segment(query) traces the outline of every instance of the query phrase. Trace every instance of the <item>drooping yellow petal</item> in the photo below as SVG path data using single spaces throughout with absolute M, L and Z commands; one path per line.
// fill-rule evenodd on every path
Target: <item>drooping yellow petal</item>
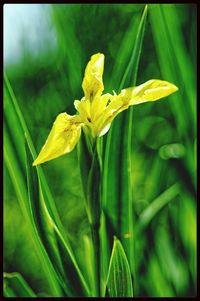
M 82 86 L 86 99 L 89 99 L 91 101 L 96 97 L 100 96 L 102 93 L 104 89 L 102 78 L 104 67 L 104 55 L 100 53 L 96 53 L 98 54 L 93 55 L 90 60 L 86 67 L 85 72 L 84 78 L 82 84 Z
M 136 87 L 124 89 L 121 92 L 121 93 L 117 96 L 122 98 L 122 99 L 125 104 L 134 105 L 150 101 L 155 101 L 171 94 L 178 90 L 178 88 L 174 85 L 166 81 L 158 80 L 154 79 L 148 81 L 143 84 Z
M 35 161 L 33 162 L 33 166 L 38 165 L 47 161 L 54 159 L 67 153 L 73 150 L 79 139 L 80 138 L 82 122 L 80 116 L 77 115 L 71 116 L 65 113 L 62 113 L 57 116 L 46 142 Z

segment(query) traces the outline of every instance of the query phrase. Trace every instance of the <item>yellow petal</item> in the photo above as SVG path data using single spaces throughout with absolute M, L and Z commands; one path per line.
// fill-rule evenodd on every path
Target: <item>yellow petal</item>
M 155 101 L 171 94 L 178 90 L 178 88 L 174 85 L 166 81 L 158 80 L 153 79 L 155 80 L 150 80 L 141 85 L 137 86 L 138 87 L 129 88 L 122 90 L 118 97 L 121 97 L 123 101 L 125 104 L 134 105 L 150 101 Z
M 79 113 L 81 118 L 86 125 L 88 125 L 91 121 L 91 104 L 89 100 L 84 97 L 81 101 L 77 100 L 74 101 L 74 105 L 76 109 Z
M 74 105 L 76 109 L 79 113 L 79 115 L 84 124 L 88 126 L 91 130 L 93 137 L 95 137 L 99 136 L 99 132 L 98 128 L 99 126 L 99 122 L 101 123 L 102 118 L 104 118 L 106 110 L 107 105 L 110 100 L 113 96 L 108 93 L 94 99 L 92 103 L 84 97 L 81 101 L 77 100 L 75 100 Z
M 96 97 L 100 96 L 102 93 L 104 89 L 102 78 L 104 67 L 104 55 L 100 53 L 96 53 L 98 54 L 93 55 L 90 60 L 86 67 L 85 71 L 85 75 L 83 81 L 82 86 L 86 99 L 88 99 L 91 101 Z
M 100 137 L 104 135 L 109 131 L 111 124 L 112 123 L 107 123 L 105 127 L 102 127 L 104 128 L 100 130 L 102 131 L 100 131 L 98 136 Z
M 113 96 L 111 94 L 107 93 L 97 98 L 95 98 L 91 105 L 91 113 L 92 121 L 95 122 L 98 118 L 104 114 L 104 112 L 108 104 L 112 98 Z
M 101 114 L 95 121 L 94 124 L 95 135 L 98 136 L 102 136 L 105 134 L 106 134 L 110 127 L 110 125 L 113 120 L 120 111 L 120 110 L 123 106 L 123 102 L 122 99 L 115 95 L 109 95 L 109 102 L 102 113 Z
M 150 80 L 139 86 L 125 89 L 123 89 L 119 95 L 114 95 L 109 98 L 110 102 L 105 108 L 101 115 L 95 122 L 95 132 L 97 136 L 104 135 L 109 129 L 111 123 L 116 116 L 121 112 L 127 109 L 130 105 L 134 105 L 149 101 L 154 101 L 169 95 L 179 89 L 176 86 L 168 82 L 159 80 Z
M 65 113 L 62 113 L 57 116 L 46 142 L 35 161 L 33 162 L 33 166 L 38 165 L 47 161 L 54 159 L 67 153 L 73 150 L 77 143 L 80 137 L 82 123 L 80 117 L 76 115 L 72 116 Z

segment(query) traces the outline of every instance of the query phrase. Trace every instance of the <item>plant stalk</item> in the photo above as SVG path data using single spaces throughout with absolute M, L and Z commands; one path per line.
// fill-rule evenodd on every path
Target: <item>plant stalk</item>
M 94 265 L 96 280 L 96 291 L 97 297 L 100 297 L 100 262 L 100 246 L 99 229 L 99 224 L 95 225 L 91 225 L 91 232 L 93 245 L 94 257 Z

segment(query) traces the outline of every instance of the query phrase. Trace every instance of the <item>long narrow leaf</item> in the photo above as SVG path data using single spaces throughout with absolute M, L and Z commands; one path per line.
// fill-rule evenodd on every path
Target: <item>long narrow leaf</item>
M 7 297 L 37 297 L 36 295 L 30 287 L 26 282 L 22 276 L 18 273 L 4 273 L 4 296 Z
M 51 260 L 54 267 L 58 274 L 59 280 L 63 289 L 68 296 L 81 296 L 88 295 L 89 291 L 86 284 L 84 279 L 71 252 L 71 250 L 65 242 L 50 213 L 47 208 L 42 189 L 40 183 L 38 172 L 36 168 L 32 166 L 33 156 L 30 148 L 26 140 L 27 167 L 27 171 L 29 194 L 29 199 L 30 203 L 31 211 L 33 215 L 33 221 L 36 225 L 37 230 L 43 242 Z
M 180 17 L 178 13 L 178 5 L 162 4 L 164 5 L 154 5 L 150 6 L 150 22 L 152 30 L 161 72 L 162 76 L 168 80 L 174 83 L 181 88 L 178 94 L 170 96 L 172 100 L 169 104 L 176 124 L 177 131 L 187 149 L 187 152 L 184 159 L 187 165 L 188 172 L 193 180 L 193 176 L 195 167 L 195 162 L 193 148 L 196 137 L 196 84 L 195 71 L 194 73 L 192 63 L 186 49 L 184 33 L 181 28 Z M 164 52 L 163 50 L 163 45 L 166 45 Z
M 6 74 L 4 74 L 4 105 L 5 121 L 7 122 L 10 132 L 12 136 L 12 140 L 15 145 L 15 151 L 18 156 L 18 162 L 20 162 L 20 168 L 23 173 L 24 178 L 26 174 L 25 165 L 26 167 L 25 160 L 24 137 L 24 133 L 26 133 L 26 137 L 33 155 L 36 159 L 36 153 L 30 134 L 22 113 L 19 106 L 16 98 Z M 41 166 L 38 167 L 41 181 L 46 198 L 46 204 L 53 217 L 55 222 L 59 228 L 62 234 L 67 242 L 67 238 L 65 232 L 60 221 L 54 201 L 49 188 Z
M 144 209 L 144 210 L 140 215 L 139 219 L 136 226 L 136 230 L 137 234 L 145 227 L 146 227 L 158 212 L 169 202 L 179 195 L 180 189 L 179 185 L 180 184 L 176 183 L 173 185 L 156 198 L 154 201 L 152 201 L 148 207 Z
M 58 277 L 42 244 L 37 232 L 37 227 L 34 220 L 32 217 L 31 209 L 29 203 L 28 194 L 26 186 L 25 153 L 22 146 L 24 145 L 24 133 L 26 133 L 27 141 L 28 141 L 32 156 L 32 162 L 35 157 L 35 151 L 25 122 L 7 77 L 5 76 L 4 96 L 5 114 L 5 144 L 5 160 L 15 189 L 20 202 L 20 205 L 30 226 L 30 229 L 33 233 L 32 237 L 40 255 L 41 261 L 42 261 L 47 272 L 46 273 L 49 277 L 50 285 L 53 291 L 52 294 L 58 296 L 62 295 L 60 288 L 60 284 L 57 283 Z M 69 256 L 68 261 L 72 262 L 79 275 L 80 273 L 80 278 L 84 281 L 81 275 L 74 256 L 63 229 L 55 207 L 55 205 L 51 195 L 41 167 L 38 167 L 40 179 L 40 183 L 42 188 L 43 196 L 45 199 L 45 204 L 49 213 L 53 220 L 59 233 L 60 238 L 67 249 Z M 13 120 L 15 123 L 15 127 L 13 127 Z
M 131 143 L 132 133 L 132 124 L 133 120 L 132 115 L 132 109 L 130 109 L 117 118 L 109 132 L 106 142 L 104 161 L 103 192 L 103 205 L 105 213 L 105 217 L 108 219 L 107 224 L 111 224 L 115 233 L 121 240 L 126 252 L 128 260 L 130 264 L 132 273 L 134 274 L 134 267 L 133 256 L 134 252 L 133 248 L 134 244 L 133 239 L 133 215 L 132 208 L 131 165 L 132 141 Z M 127 67 L 123 74 L 121 74 L 119 89 L 134 85 L 136 84 L 136 80 L 140 56 L 146 21 L 147 11 L 147 6 L 146 6 L 140 21 L 135 41 L 133 40 L 129 45 L 132 50 Z M 129 29 L 133 36 L 135 27 Z M 118 59 L 120 56 L 119 52 Z
M 4 125 L 4 156 L 7 167 L 19 202 L 21 208 L 25 219 L 27 223 L 29 233 L 32 240 L 34 244 L 39 259 L 42 264 L 48 282 L 51 288 L 51 292 L 52 296 L 60 296 L 61 293 L 60 286 L 57 280 L 57 276 L 52 266 L 48 256 L 38 236 L 34 226 L 31 220 L 31 216 L 30 211 L 28 207 L 28 196 L 26 186 L 26 182 L 22 174 L 18 159 L 14 150 L 13 145 L 7 131 L 7 127 Z

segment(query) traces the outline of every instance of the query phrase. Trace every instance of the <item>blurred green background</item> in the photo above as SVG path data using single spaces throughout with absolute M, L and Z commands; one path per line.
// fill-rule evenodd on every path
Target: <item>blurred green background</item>
M 180 87 L 178 92 L 162 101 L 135 106 L 133 116 L 133 150 L 132 154 L 134 218 L 137 223 L 148 206 L 166 190 L 166 203 L 141 231 L 136 240 L 137 296 L 192 296 L 196 294 L 196 47 L 196 6 L 192 4 L 153 4 L 148 6 L 148 14 L 137 82 L 139 84 L 154 78 L 167 80 Z M 105 92 L 119 89 L 115 85 L 115 75 L 112 70 L 117 53 L 120 49 L 122 41 L 127 36 L 130 23 L 137 29 L 145 4 L 55 4 L 51 5 L 41 4 L 6 4 L 4 8 L 4 67 L 32 137 L 37 151 L 39 152 L 45 141 L 54 120 L 59 113 L 66 111 L 70 114 L 76 113 L 72 102 L 84 96 L 81 87 L 85 67 L 91 55 L 98 52 L 105 53 L 105 63 L 104 80 Z M 61 218 L 80 265 L 84 270 L 84 252 L 82 245 L 83 235 L 88 232 L 88 224 L 84 206 L 76 149 L 73 152 L 43 165 L 44 170 Z M 4 271 L 9 272 L 17 271 L 21 273 L 37 294 L 48 295 L 49 290 L 48 285 L 28 232 L 25 221 L 18 203 L 6 165 L 4 165 Z M 131 51 L 129 45 L 132 41 L 127 38 L 127 51 Z M 119 61 L 119 72 L 122 65 L 127 63 Z M 180 188 L 177 193 L 177 182 Z

